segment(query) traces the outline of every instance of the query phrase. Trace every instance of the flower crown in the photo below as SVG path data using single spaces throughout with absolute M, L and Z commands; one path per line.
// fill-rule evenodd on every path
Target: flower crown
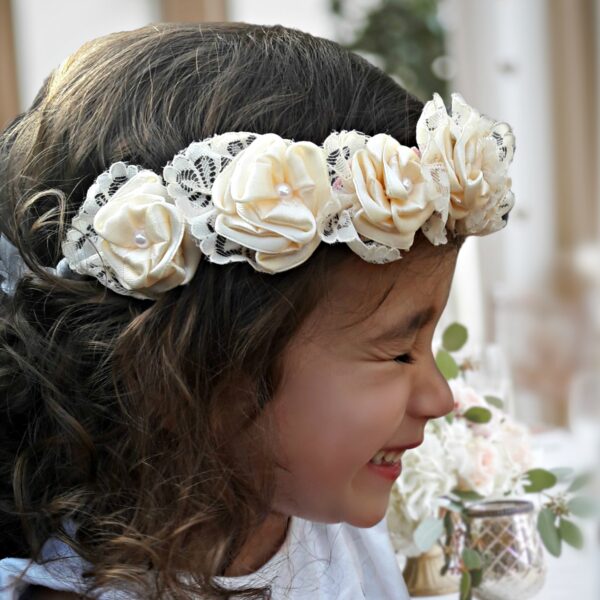
M 332 132 L 320 146 L 310 142 L 284 139 L 273 133 L 229 132 L 191 143 L 165 166 L 161 175 L 138 166 L 116 161 L 94 181 L 62 244 L 63 258 L 55 271 L 91 275 L 115 292 L 143 299 L 156 299 L 158 295 L 191 280 L 202 256 L 217 265 L 246 260 L 255 270 L 268 273 L 284 272 L 305 262 L 322 241 L 329 244 L 344 242 L 365 261 L 382 264 L 401 258 L 401 251 L 409 250 L 419 228 L 433 245 L 447 243 L 447 231 L 460 235 L 484 235 L 503 228 L 514 202 L 507 171 L 514 155 L 514 138 L 510 125 L 492 120 L 470 107 L 459 94 L 453 94 L 451 116 L 447 112 L 441 97 L 437 94 L 425 105 L 416 127 L 417 148 L 404 146 L 388 134 L 367 135 L 356 130 Z

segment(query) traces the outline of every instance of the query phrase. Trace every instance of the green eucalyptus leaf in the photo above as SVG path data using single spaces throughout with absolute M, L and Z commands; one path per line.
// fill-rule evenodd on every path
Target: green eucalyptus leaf
M 479 586 L 482 580 L 483 570 L 481 569 L 475 569 L 470 571 L 471 575 L 471 580 L 472 588 L 475 588 Z
M 468 420 L 475 423 L 486 423 L 490 421 L 492 417 L 492 413 L 489 409 L 482 407 L 472 407 L 463 413 L 463 416 Z
M 549 553 L 556 557 L 559 557 L 561 553 L 561 538 L 558 529 L 555 524 L 555 514 L 548 508 L 544 508 L 540 510 L 537 521 L 537 526 L 543 543 Z
M 454 412 L 451 412 L 445 415 L 445 420 L 450 424 L 452 424 L 454 422 L 454 418 L 455 418 Z
M 464 510 L 464 506 L 457 502 L 451 501 L 444 507 L 446 508 L 450 511 L 461 514 Z
M 471 575 L 468 570 L 462 573 L 460 581 L 460 600 L 471 600 L 472 596 L 472 588 Z
M 445 531 L 447 536 L 450 537 L 452 536 L 454 529 L 454 525 L 452 517 L 452 513 L 448 511 L 449 512 L 446 512 L 443 519 Z
M 576 549 L 582 549 L 584 544 L 583 535 L 579 527 L 574 523 L 564 518 L 561 518 L 559 524 L 559 532 L 561 539 Z
M 462 557 L 465 567 L 470 571 L 483 568 L 483 561 L 481 556 L 478 551 L 470 548 L 464 548 L 462 553 Z
M 437 352 L 436 359 L 436 363 L 438 368 L 444 377 L 448 380 L 452 379 L 457 378 L 460 372 L 457 364 L 453 357 L 445 350 L 442 349 Z
M 590 497 L 582 496 L 574 497 L 566 504 L 569 512 L 578 517 L 585 518 L 596 516 L 600 511 L 600 507 L 597 501 Z
M 530 484 L 523 487 L 524 491 L 528 493 L 532 493 L 553 487 L 558 481 L 557 476 L 551 472 L 547 470 L 539 468 L 534 468 L 523 474 L 529 479 Z
M 503 410 L 504 406 L 504 404 L 503 400 L 497 397 L 489 395 L 485 395 L 484 398 L 488 404 L 489 404 L 501 410 Z
M 444 532 L 444 523 L 442 519 L 430 517 L 423 520 L 416 529 L 413 535 L 413 540 L 421 552 L 426 552 L 434 545 Z
M 583 488 L 592 480 L 594 476 L 594 472 L 584 472 L 575 477 L 575 478 L 571 484 L 567 489 L 568 492 L 574 492 L 578 491 Z
M 454 489 L 451 493 L 463 500 L 473 501 L 482 499 L 485 497 L 472 490 L 462 490 Z
M 443 333 L 442 342 L 444 349 L 450 352 L 455 352 L 461 349 L 467 341 L 468 337 L 468 332 L 465 326 L 458 323 L 453 323 L 447 327 Z

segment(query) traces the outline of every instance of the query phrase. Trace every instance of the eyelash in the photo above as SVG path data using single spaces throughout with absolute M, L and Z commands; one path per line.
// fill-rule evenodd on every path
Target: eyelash
M 395 362 L 399 362 L 407 364 L 411 364 L 415 361 L 412 355 L 413 354 L 407 353 L 400 355 L 393 359 Z

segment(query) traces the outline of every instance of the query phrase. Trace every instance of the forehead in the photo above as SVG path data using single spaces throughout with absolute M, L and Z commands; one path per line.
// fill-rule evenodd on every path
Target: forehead
M 384 265 L 368 263 L 356 255 L 340 266 L 332 278 L 326 294 L 305 325 L 305 331 L 312 336 L 326 335 L 327 336 L 372 338 L 375 333 L 395 327 L 409 315 L 425 321 L 441 313 L 446 303 L 455 266 L 458 250 L 454 248 L 416 245 L 399 260 Z

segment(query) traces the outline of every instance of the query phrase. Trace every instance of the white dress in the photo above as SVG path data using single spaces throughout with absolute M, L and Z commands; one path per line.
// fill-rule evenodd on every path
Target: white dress
M 410 600 L 389 536 L 385 518 L 371 528 L 358 528 L 345 523 L 327 524 L 312 522 L 292 515 L 285 541 L 276 554 L 264 565 L 252 574 L 236 577 L 216 577 L 228 590 L 243 585 L 272 583 L 274 600 L 389 600 Z M 58 559 L 44 566 L 25 559 L 7 558 L 0 561 L 0 600 L 18 600 L 30 583 L 62 591 L 81 592 L 84 587 L 80 574 L 85 564 L 70 548 L 55 540 L 49 540 L 44 547 L 43 556 Z M 133 600 L 135 596 L 122 590 L 112 588 L 100 591 L 96 597 L 100 600 Z M 14 579 L 30 564 L 22 583 L 17 586 Z

